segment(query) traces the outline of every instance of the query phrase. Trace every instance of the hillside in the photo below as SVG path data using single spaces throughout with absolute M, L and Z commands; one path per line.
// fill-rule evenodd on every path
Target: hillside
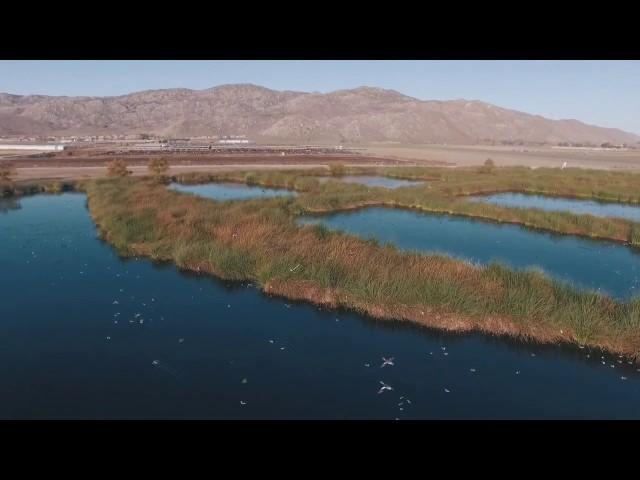
M 543 117 L 506 109 L 478 101 L 457 100 L 447 101 L 422 101 L 391 90 L 367 87 L 332 92 L 324 94 L 287 91 L 280 92 L 249 84 L 219 86 L 204 90 L 174 89 L 146 91 L 115 97 L 56 97 L 37 95 L 20 96 L 0 93 L 0 135 L 51 135 L 151 133 L 175 136 L 218 135 L 246 135 L 259 141 L 355 143 L 385 141 L 408 143 L 441 143 L 472 144 L 482 140 L 556 143 L 560 142 L 603 143 L 637 143 L 640 136 L 620 130 L 587 125 L 576 120 L 551 120 Z

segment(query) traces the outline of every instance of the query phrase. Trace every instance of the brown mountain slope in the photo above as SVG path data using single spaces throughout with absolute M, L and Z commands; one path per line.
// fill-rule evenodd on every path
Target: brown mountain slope
M 242 84 L 220 86 L 205 90 L 174 89 L 147 91 L 116 97 L 70 97 L 20 96 L 0 93 L 0 135 L 27 134 L 67 134 L 152 133 L 168 135 L 246 135 L 262 141 L 307 142 L 352 142 L 395 141 L 407 143 L 446 143 L 469 144 L 480 140 L 542 142 L 637 143 L 640 137 L 620 130 L 592 126 L 573 120 L 552 120 L 475 101 L 423 101 L 389 90 L 367 87 L 337 91 L 325 94 L 286 91 L 280 92 L 253 85 Z

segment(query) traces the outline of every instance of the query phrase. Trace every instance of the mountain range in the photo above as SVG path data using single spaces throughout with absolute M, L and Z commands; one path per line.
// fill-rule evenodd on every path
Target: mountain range
M 220 85 L 206 90 L 175 89 L 152 90 L 111 97 L 73 97 L 0 94 L 0 135 L 100 135 L 145 133 L 167 136 L 244 135 L 257 141 L 355 144 L 377 142 L 472 144 L 489 141 L 516 141 L 554 144 L 563 142 L 599 144 L 607 142 L 615 144 L 640 142 L 640 136 L 617 129 L 588 125 L 576 120 L 554 120 L 473 100 L 425 101 L 410 97 L 393 90 L 366 87 L 323 93 L 277 91 L 250 84 Z

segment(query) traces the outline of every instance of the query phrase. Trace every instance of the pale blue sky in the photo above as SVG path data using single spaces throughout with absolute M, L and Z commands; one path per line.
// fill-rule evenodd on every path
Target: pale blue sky
M 0 61 L 0 92 L 21 94 L 71 95 L 119 95 L 141 90 L 179 87 L 201 89 L 228 83 L 252 83 L 279 90 L 317 91 L 325 92 L 365 85 L 393 89 L 416 98 L 444 100 L 462 98 L 479 100 L 556 119 L 573 118 L 603 126 L 620 128 L 640 134 L 640 61 L 344 61 Z

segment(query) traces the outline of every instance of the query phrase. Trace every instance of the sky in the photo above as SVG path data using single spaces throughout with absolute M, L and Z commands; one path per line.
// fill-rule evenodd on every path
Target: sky
M 82 96 L 114 96 L 148 89 L 179 88 L 204 89 L 228 83 L 251 83 L 278 90 L 291 90 L 323 93 L 366 85 L 396 90 L 404 94 L 424 100 L 443 100 L 460 99 L 477 100 L 554 119 L 576 119 L 595 125 L 618 128 L 640 134 L 640 61 L 366 61 L 266 61 L 57 61 L 0 61 L 0 93 Z

